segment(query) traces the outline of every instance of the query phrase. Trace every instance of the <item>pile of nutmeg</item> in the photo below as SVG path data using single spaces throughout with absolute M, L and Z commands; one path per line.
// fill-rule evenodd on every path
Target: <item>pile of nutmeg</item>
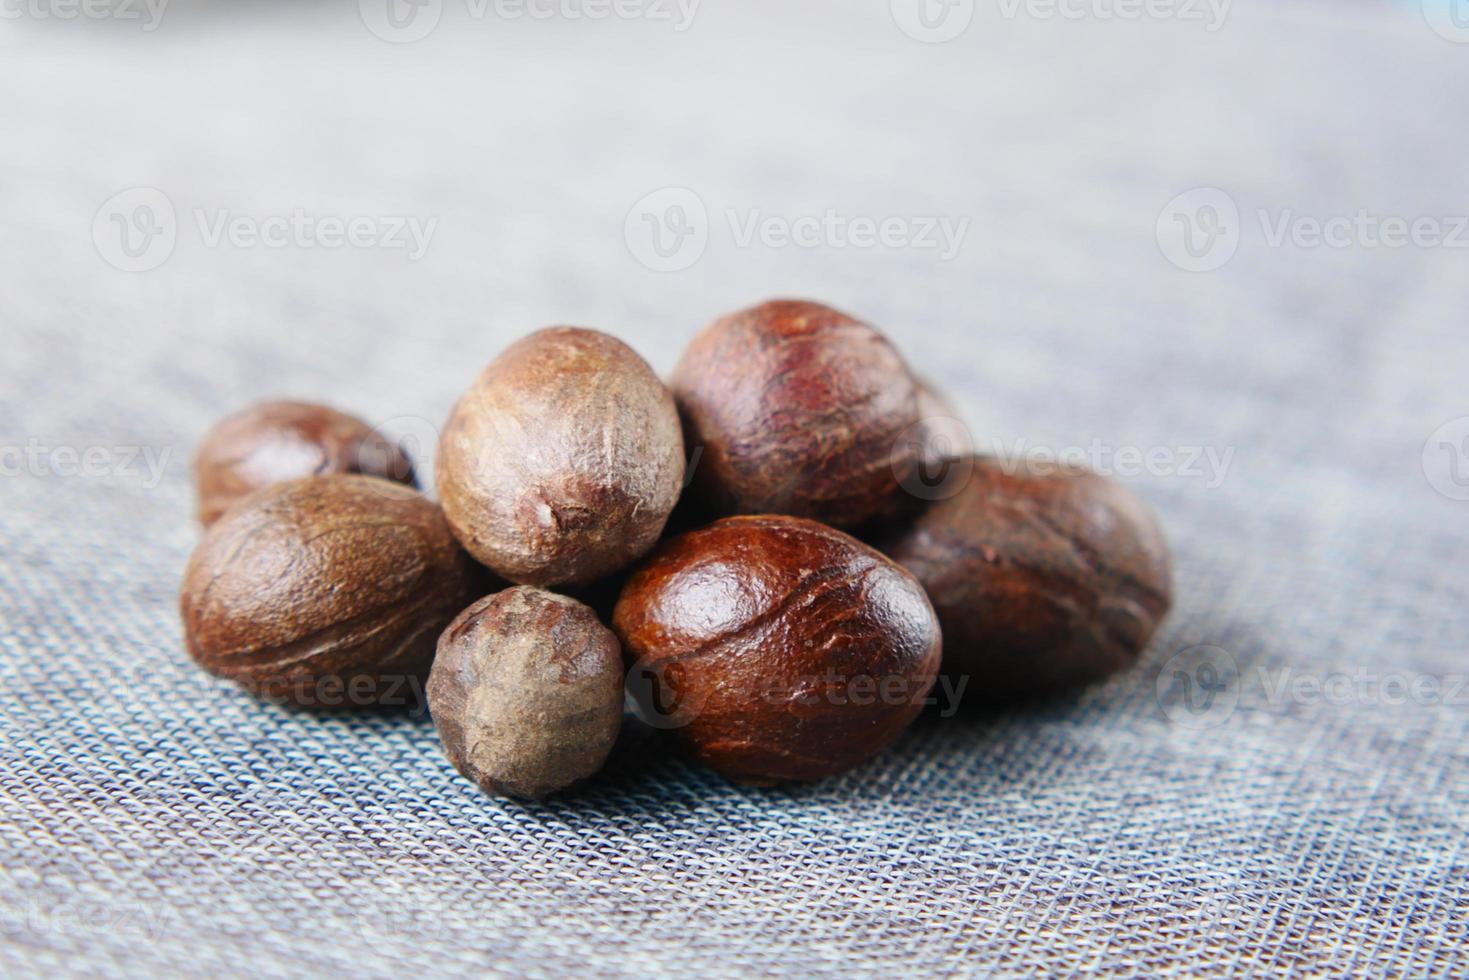
M 990 702 L 1019 699 L 1093 681 L 1133 663 L 1171 603 L 1168 548 L 1153 516 L 1130 492 L 1086 470 L 973 456 L 942 398 L 915 378 L 891 342 L 871 326 L 815 302 L 773 301 L 719 320 L 692 339 L 667 387 L 632 349 L 604 333 L 580 328 L 547 328 L 516 342 L 490 363 L 454 408 L 439 438 L 436 504 L 416 491 L 414 468 L 400 448 L 359 420 L 319 405 L 283 401 L 256 406 L 217 424 L 196 456 L 200 519 L 208 527 L 185 572 L 180 608 L 189 651 L 202 666 L 270 700 L 318 710 L 426 701 L 450 761 L 487 791 L 536 798 L 567 788 L 601 768 L 623 726 L 626 695 L 645 723 L 668 730 L 699 762 L 747 784 L 816 779 L 853 767 L 885 748 L 943 689 L 949 697 Z

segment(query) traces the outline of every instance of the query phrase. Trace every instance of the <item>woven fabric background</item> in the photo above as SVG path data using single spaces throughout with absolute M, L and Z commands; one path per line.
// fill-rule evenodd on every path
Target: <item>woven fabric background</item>
M 688 30 L 654 16 L 608 21 L 518 18 L 446 1 L 438 28 L 414 44 L 380 40 L 353 5 L 183 5 L 157 26 L 24 16 L 0 23 L 0 713 L 0 975 L 130 976 L 807 973 L 1462 975 L 1469 967 L 1469 527 L 1466 369 L 1469 249 L 1271 241 L 1278 222 L 1367 214 L 1452 223 L 1468 211 L 1469 47 L 1413 3 L 1234 3 L 1222 25 L 1179 17 L 1046 19 L 1028 5 L 958 3 L 974 20 L 947 44 L 920 43 L 904 3 L 703 0 Z M 1123 477 L 1158 509 L 1176 550 L 1177 608 L 1136 670 L 1068 699 L 1007 711 L 927 718 L 870 766 L 813 786 L 743 789 L 680 761 L 655 737 L 633 734 L 603 776 L 575 795 L 532 807 L 486 798 L 453 773 L 425 716 L 308 717 L 262 705 L 198 672 L 181 649 L 175 589 L 195 539 L 187 457 L 210 421 L 255 398 L 290 395 L 337 403 L 431 450 L 432 430 L 481 364 L 525 330 L 565 321 L 616 331 L 666 372 L 690 333 L 713 317 L 771 295 L 818 297 L 877 322 L 963 407 L 981 446 L 1158 450 L 1151 471 Z M 310 216 L 437 219 L 428 250 L 257 245 L 208 235 L 222 214 L 255 223 L 299 211 Z M 786 222 L 827 214 L 968 223 L 956 255 L 909 242 L 857 248 L 825 232 L 801 245 L 739 234 L 755 218 Z M 1214 272 L 1178 268 L 1170 200 L 1213 187 L 1237 207 L 1238 250 Z M 172 207 L 178 240 L 156 268 L 125 272 L 107 202 L 122 191 Z M 703 251 L 679 271 L 648 269 L 644 196 L 660 189 Z

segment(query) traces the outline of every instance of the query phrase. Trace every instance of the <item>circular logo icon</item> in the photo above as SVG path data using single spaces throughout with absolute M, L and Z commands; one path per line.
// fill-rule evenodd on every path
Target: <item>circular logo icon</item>
M 644 267 L 657 272 L 674 272 L 689 269 L 700 259 L 708 244 L 709 224 L 707 209 L 698 194 L 688 188 L 670 187 L 652 192 L 638 201 L 627 214 L 624 226 L 624 237 L 631 254 Z
M 1429 484 L 1444 497 L 1455 500 L 1469 500 L 1469 416 L 1455 419 L 1439 427 L 1428 439 L 1422 452 L 1422 467 Z
M 625 678 L 625 691 L 640 719 L 652 729 L 671 730 L 685 727 L 699 716 L 707 700 L 708 691 L 691 690 L 684 677 L 685 667 L 680 662 L 656 663 L 642 657 L 633 665 Z
M 1440 36 L 1452 42 L 1462 44 L 1469 43 L 1469 0 L 1422 0 L 1423 14 L 1430 28 Z
M 404 482 L 411 476 L 416 476 L 419 484 L 432 483 L 428 478 L 439 439 L 439 429 L 431 422 L 419 416 L 395 416 L 377 424 L 358 446 L 357 455 L 360 467 L 364 472 L 385 473 L 397 482 Z M 374 484 L 376 490 L 382 484 Z
M 102 258 L 115 268 L 129 272 L 145 272 L 158 268 L 171 256 L 176 245 L 178 230 L 176 214 L 172 203 L 162 191 L 151 187 L 135 187 L 120 192 L 107 200 L 96 213 L 92 227 L 93 242 Z
M 382 40 L 398 44 L 415 42 L 424 39 L 436 29 L 443 12 L 443 0 L 359 0 L 359 13 L 363 22 L 369 31 Z
M 894 443 L 891 458 L 893 473 L 904 490 L 918 499 L 929 501 L 946 499 L 959 493 L 967 484 L 973 472 L 973 441 L 967 426 L 959 419 L 944 414 L 924 418 L 904 431 Z
M 1227 193 L 1217 188 L 1205 187 L 1187 191 L 1173 198 L 1160 212 L 1156 225 L 1156 239 L 1165 258 L 1180 269 L 1192 272 L 1205 272 L 1217 270 L 1232 259 L 1239 246 L 1241 231 L 1240 213 L 1235 202 Z
M 975 0 L 890 0 L 891 14 L 898 27 L 909 37 L 921 42 L 933 44 L 942 43 L 955 39 L 966 31 L 972 21 L 975 11 Z
M 1202 901 L 1194 911 L 1193 916 L 1196 937 L 1206 941 L 1213 938 L 1223 927 L 1228 914 L 1228 903 L 1226 898 L 1211 896 Z
M 383 956 L 394 956 L 418 949 L 440 937 L 445 930 L 448 909 L 443 901 L 432 895 L 413 892 L 401 886 L 381 882 L 359 893 L 360 903 L 354 911 L 358 934 L 369 949 Z
M 1156 680 L 1157 701 L 1165 716 L 1176 725 L 1191 729 L 1208 729 L 1222 724 L 1234 713 L 1239 697 L 1239 669 L 1234 657 L 1226 649 L 1211 645 L 1197 645 L 1185 649 L 1174 655 L 1163 667 Z

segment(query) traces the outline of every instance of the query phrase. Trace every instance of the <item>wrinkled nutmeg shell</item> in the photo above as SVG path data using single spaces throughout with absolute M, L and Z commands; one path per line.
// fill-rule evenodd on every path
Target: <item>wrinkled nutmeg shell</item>
M 438 634 L 467 601 L 477 577 L 475 568 L 452 535 L 438 507 L 412 489 L 374 478 L 333 474 L 274 484 L 242 500 L 208 529 L 188 563 L 181 594 L 181 613 L 187 646 L 194 658 L 211 673 L 235 680 L 262 698 L 320 709 L 414 703 L 432 659 Z
M 838 526 L 851 526 L 892 511 L 900 501 L 901 486 L 916 465 L 918 442 L 911 431 L 920 421 L 917 387 L 899 353 L 875 328 L 815 302 L 777 300 L 725 317 L 700 332 L 688 346 L 672 377 L 672 386 L 685 419 L 691 451 L 702 450 L 695 464 L 695 487 L 720 513 L 785 514 L 814 518 Z
M 446 755 L 458 771 L 489 793 L 539 799 L 573 785 L 599 771 L 618 738 L 623 714 L 623 671 L 619 643 L 588 607 L 568 597 L 522 585 L 485 598 L 466 609 L 442 634 L 428 686 L 428 700 Z
M 262 487 L 292 479 L 336 473 L 376 476 L 416 487 L 413 465 L 400 449 L 361 420 L 323 405 L 293 401 L 274 401 L 251 406 L 220 421 L 203 437 L 194 462 L 200 523 L 208 527 L 236 500 Z
M 589 584 L 621 568 L 654 546 L 681 492 L 684 468 L 682 435 L 673 397 L 644 361 L 622 342 L 596 331 L 564 327 L 542 330 L 518 341 L 493 361 L 454 408 L 440 440 L 437 483 L 444 510 L 459 539 L 476 558 L 510 581 L 534 585 Z
M 1043 464 L 1009 464 L 981 456 L 972 460 L 972 474 L 959 492 L 932 504 L 911 523 L 878 539 L 879 548 L 913 572 L 926 589 L 938 613 L 945 637 L 945 672 L 966 678 L 965 699 L 992 701 L 1042 694 L 1093 682 L 1133 664 L 1172 605 L 1170 560 L 1165 538 L 1152 512 L 1127 488 L 1084 469 Z
M 893 562 L 847 535 L 813 521 L 788 517 L 731 517 L 667 542 L 633 573 L 616 606 L 613 625 L 633 666 L 629 684 L 648 721 L 672 730 L 699 761 L 738 781 L 759 784 L 823 778 L 864 762 L 898 737 L 921 710 L 941 664 L 941 639 L 935 614 L 916 579 Z

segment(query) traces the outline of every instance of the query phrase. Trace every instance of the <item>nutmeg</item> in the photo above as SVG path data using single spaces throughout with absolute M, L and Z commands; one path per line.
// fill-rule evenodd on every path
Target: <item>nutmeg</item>
M 685 419 L 691 452 L 697 452 L 693 484 L 721 513 L 784 514 L 814 518 L 838 526 L 852 526 L 893 510 L 900 501 L 902 485 L 916 467 L 918 440 L 904 437 L 921 421 L 917 387 L 898 351 L 875 328 L 816 302 L 777 300 L 727 316 L 701 331 L 689 345 L 672 375 L 672 385 Z
M 261 487 L 291 479 L 335 473 L 363 474 L 416 486 L 413 466 L 401 449 L 359 419 L 324 405 L 295 401 L 271 401 L 251 406 L 220 421 L 204 436 L 194 460 L 199 522 L 208 527 L 235 501 Z
M 625 344 L 598 331 L 566 327 L 541 330 L 514 344 L 493 361 L 454 408 L 440 439 L 437 483 L 444 510 L 457 536 L 474 556 L 510 581 L 532 585 L 587 584 L 614 572 L 648 551 L 656 542 L 681 492 L 684 468 L 683 442 L 674 399 L 646 363 Z
M 1036 461 L 1014 464 L 987 457 L 972 458 L 968 481 L 953 494 L 930 504 L 912 523 L 888 531 L 876 539 L 880 549 L 914 573 L 925 588 L 939 616 L 945 639 L 945 671 L 964 681 L 966 700 L 993 701 L 1042 694 L 1099 680 L 1134 663 L 1171 605 L 1170 559 L 1164 535 L 1151 511 L 1125 487 L 1084 469 Z
M 615 608 L 613 626 L 633 667 L 628 683 L 646 718 L 673 731 L 698 760 L 734 779 L 757 784 L 822 778 L 861 763 L 888 745 L 907 727 L 926 702 L 941 661 L 940 630 L 931 605 L 913 576 L 855 538 L 814 521 L 782 516 L 731 517 L 666 542 L 632 574 Z
M 190 559 L 181 591 L 180 608 L 188 650 L 203 667 L 270 700 L 321 709 L 415 702 L 431 660 L 438 634 L 469 599 L 475 567 L 453 537 L 438 507 L 412 489 L 375 478 L 332 474 L 270 485 L 241 500 L 207 530 Z
M 623 673 L 619 642 L 588 607 L 568 597 L 522 585 L 479 600 L 461 613 L 442 634 L 428 686 L 428 700 L 446 755 L 458 771 L 489 793 L 538 799 L 564 789 L 598 772 L 617 740 L 623 713 Z

